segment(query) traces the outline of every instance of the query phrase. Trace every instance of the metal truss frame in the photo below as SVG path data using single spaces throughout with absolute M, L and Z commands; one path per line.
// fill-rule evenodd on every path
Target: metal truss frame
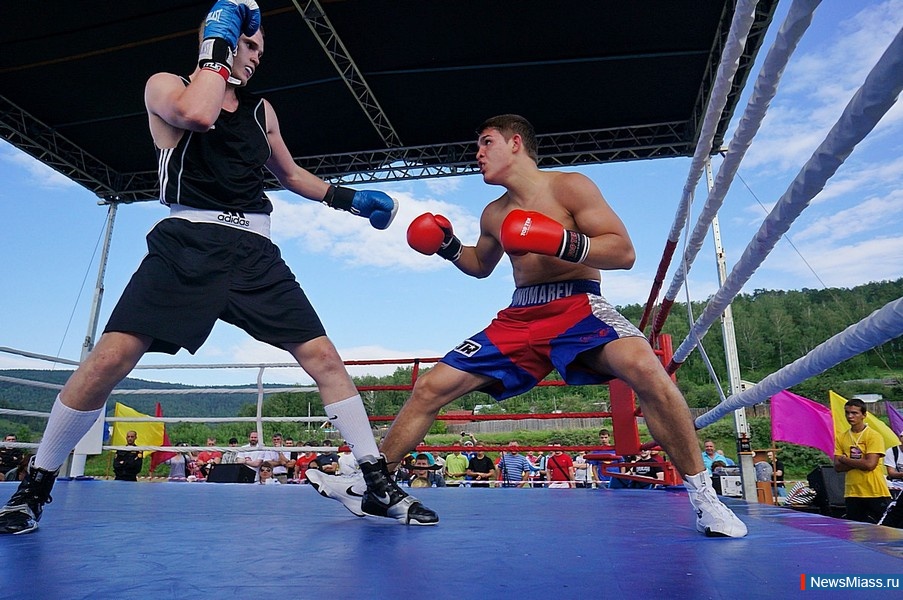
M 315 36 L 384 143 L 386 148 L 356 152 L 294 157 L 299 165 L 320 177 L 334 183 L 359 183 L 468 175 L 477 173 L 473 141 L 420 146 L 405 146 L 317 0 L 293 0 L 295 7 Z M 691 119 L 687 121 L 632 125 L 624 127 L 548 134 L 538 136 L 542 168 L 692 155 L 718 63 L 728 31 L 731 15 L 727 3 L 720 33 L 711 50 L 710 66 L 703 79 Z M 0 94 L 0 134 L 13 145 L 93 192 L 106 203 L 156 200 L 158 196 L 157 171 L 123 173 L 114 170 Z M 757 18 L 749 37 L 740 70 L 744 78 L 733 82 L 732 96 L 741 94 L 752 61 L 773 15 L 775 0 L 763 0 L 759 5 Z M 268 190 L 281 190 L 280 184 L 271 176 L 264 181 Z M 724 131 L 731 114 L 724 114 L 718 130 Z M 721 138 L 714 141 L 720 147 Z

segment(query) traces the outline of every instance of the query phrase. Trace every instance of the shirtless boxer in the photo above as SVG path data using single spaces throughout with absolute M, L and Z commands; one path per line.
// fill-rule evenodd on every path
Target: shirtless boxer
M 537 143 L 532 125 L 519 115 L 501 115 L 488 120 L 479 127 L 476 158 L 485 183 L 503 186 L 507 191 L 484 209 L 480 221 L 480 234 L 475 246 L 464 246 L 454 234 L 451 223 L 440 215 L 424 214 L 413 221 L 408 230 L 408 242 L 415 250 L 450 260 L 464 273 L 481 279 L 490 275 L 505 253 L 510 257 L 516 285 L 512 303 L 484 330 L 463 341 L 417 382 L 409 399 L 398 413 L 380 448 L 391 468 L 421 441 L 443 406 L 472 391 L 481 390 L 500 400 L 527 392 L 555 368 L 568 384 L 599 384 L 618 377 L 636 391 L 649 429 L 683 475 L 696 516 L 696 529 L 709 536 L 743 537 L 748 528 L 717 498 L 702 462 L 692 418 L 684 399 L 640 331 L 615 310 L 600 293 L 600 270 L 630 269 L 635 261 L 634 247 L 623 224 L 591 180 L 579 173 L 541 171 L 538 167 Z M 361 501 L 327 482 L 319 491 L 351 508 Z M 372 491 L 367 490 L 362 504 L 365 514 Z

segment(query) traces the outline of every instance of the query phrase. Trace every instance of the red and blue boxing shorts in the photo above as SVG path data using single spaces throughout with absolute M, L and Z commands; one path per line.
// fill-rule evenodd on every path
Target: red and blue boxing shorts
M 591 371 L 576 362 L 578 355 L 624 337 L 643 337 L 642 333 L 615 309 L 601 294 L 599 281 L 571 280 L 516 288 L 511 305 L 501 311 L 486 329 L 462 342 L 442 358 L 441 362 L 468 373 L 484 375 L 497 380 L 482 390 L 499 401 L 528 391 L 555 368 L 569 385 L 602 384 L 612 377 Z

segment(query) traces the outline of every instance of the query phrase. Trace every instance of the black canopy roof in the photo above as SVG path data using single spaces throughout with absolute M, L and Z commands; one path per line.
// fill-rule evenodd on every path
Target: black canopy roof
M 520 113 L 532 121 L 540 137 L 542 166 L 572 165 L 692 154 L 735 6 L 733 0 L 512 1 L 440 0 L 348 1 L 259 0 L 266 34 L 265 57 L 249 88 L 266 96 L 276 109 L 285 141 L 300 165 L 326 179 L 347 182 L 456 175 L 473 172 L 474 128 L 486 118 L 499 113 Z M 174 0 L 146 2 L 88 0 L 4 3 L 0 42 L 0 130 L 4 139 L 110 201 L 156 199 L 156 157 L 147 127 L 143 103 L 143 84 L 154 71 L 191 72 L 197 47 L 197 26 L 213 2 Z M 719 146 L 778 0 L 762 0 L 715 142 Z

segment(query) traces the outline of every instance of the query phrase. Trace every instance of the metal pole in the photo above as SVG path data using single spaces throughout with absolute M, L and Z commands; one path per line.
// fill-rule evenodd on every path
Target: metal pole
M 753 463 L 754 453 L 751 448 L 751 435 L 744 407 L 733 412 L 737 440 L 738 456 L 740 463 L 744 498 L 749 501 L 753 501 L 757 499 L 755 468 Z M 724 342 L 725 356 L 729 379 L 730 396 L 742 392 L 742 386 L 731 305 L 727 305 L 721 319 L 721 323 Z M 723 279 L 726 275 L 723 251 L 721 245 L 719 224 L 716 216 L 713 220 L 713 235 L 715 239 L 716 251 L 718 257 L 719 285 L 723 283 Z
M 746 408 L 741 408 L 734 411 L 734 430 L 737 435 L 737 457 L 740 461 L 740 477 L 743 484 L 743 499 L 753 501 L 757 499 L 756 484 L 756 471 L 753 461 L 754 454 L 751 450 L 749 424 L 746 419 Z M 721 315 L 721 332 L 724 339 L 724 358 L 727 365 L 728 384 L 730 388 L 730 395 L 738 394 L 743 391 L 740 376 L 740 360 L 737 354 L 737 338 L 734 332 L 734 314 L 729 303 Z M 727 266 L 724 254 L 724 248 L 721 244 L 721 230 L 717 214 L 712 220 L 712 237 L 715 242 L 715 261 L 718 266 L 718 285 L 722 286 L 727 278 Z M 714 183 L 712 177 L 712 161 L 708 157 L 705 162 L 706 183 L 711 193 Z
M 753 463 L 753 454 L 750 450 L 750 431 L 744 407 L 734 411 L 734 420 L 744 499 L 754 502 L 757 498 L 755 471 Z M 730 395 L 736 394 L 742 391 L 742 387 L 732 311 L 729 303 L 721 316 L 721 323 Z M 719 287 L 727 278 L 726 260 L 721 240 L 719 220 L 716 214 L 712 221 L 712 230 L 715 248 Z M 707 158 L 705 168 L 708 189 L 711 191 L 713 184 L 711 161 Z
M 258 445 L 267 445 L 263 442 L 264 438 L 262 424 L 262 405 L 264 400 L 263 377 L 265 369 L 265 366 L 261 365 L 258 370 L 257 383 L 257 396 L 256 429 L 258 436 Z
M 104 290 L 104 282 L 113 230 L 118 204 L 114 202 L 109 204 L 105 234 L 99 262 L 98 273 L 86 335 L 81 352 L 80 361 L 84 361 L 94 348 L 96 334 Z M 70 477 L 78 477 L 83 475 L 87 454 L 98 454 L 102 453 L 103 431 L 105 420 L 105 405 L 98 419 L 78 443 L 71 458 L 69 473 Z

